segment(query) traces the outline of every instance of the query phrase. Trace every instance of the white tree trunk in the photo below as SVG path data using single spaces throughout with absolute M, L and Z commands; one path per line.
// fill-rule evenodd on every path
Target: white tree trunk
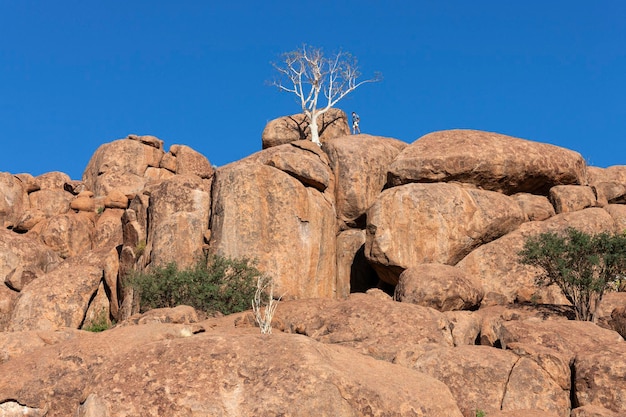
M 313 114 L 309 116 L 310 120 L 309 128 L 310 128 L 312 142 L 316 143 L 317 145 L 321 146 L 321 143 L 319 139 L 317 120 L 319 114 L 315 113 L 313 113 Z

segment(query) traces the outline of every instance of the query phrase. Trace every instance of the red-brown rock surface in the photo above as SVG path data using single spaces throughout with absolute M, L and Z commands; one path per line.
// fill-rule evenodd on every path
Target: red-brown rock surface
M 470 130 L 448 130 L 428 134 L 409 145 L 396 159 L 390 168 L 390 182 L 394 185 L 405 184 L 411 182 L 457 181 L 475 184 L 485 189 L 511 194 L 518 192 L 529 192 L 537 194 L 545 194 L 552 186 L 568 184 L 586 184 L 586 164 L 581 155 L 568 149 L 494 133 Z
M 265 127 L 262 134 L 262 145 L 263 149 L 285 144 L 295 141 L 302 140 L 311 140 L 311 136 L 308 122 L 303 114 L 297 114 L 293 115 L 280 117 L 269 122 Z M 351 134 L 346 114 L 342 110 L 333 108 L 319 117 L 318 121 L 320 141 L 323 143 L 329 139 Z

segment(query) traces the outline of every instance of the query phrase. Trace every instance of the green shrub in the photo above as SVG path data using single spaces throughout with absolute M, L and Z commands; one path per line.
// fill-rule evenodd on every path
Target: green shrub
M 129 284 L 139 293 L 140 307 L 141 312 L 156 308 L 173 307 L 180 305 L 188 305 L 207 313 L 220 312 L 224 314 L 229 314 L 246 310 L 250 308 L 250 303 L 255 294 L 257 278 L 262 275 L 249 259 L 233 259 L 217 256 L 212 256 L 197 262 L 193 267 L 180 270 L 174 262 L 162 267 L 158 267 L 143 273 L 135 273 L 129 277 Z
M 478 417 L 485 417 L 486 415 L 486 414 L 483 410 L 479 410 L 477 409 L 475 413 L 475 416 Z
M 538 285 L 546 285 L 557 284 L 566 297 L 573 305 L 577 320 L 594 321 L 597 308 L 606 290 L 615 286 L 617 281 L 626 269 L 626 235 L 603 233 L 591 235 L 569 227 L 564 233 L 559 234 L 550 232 L 531 237 L 526 240 L 523 250 L 519 254 L 522 263 L 539 267 L 543 272 L 537 279 Z
M 101 332 L 107 330 L 111 327 L 112 323 L 108 320 L 108 312 L 103 308 L 98 315 L 94 317 L 94 319 L 84 327 L 82 329 L 86 331 L 93 332 Z

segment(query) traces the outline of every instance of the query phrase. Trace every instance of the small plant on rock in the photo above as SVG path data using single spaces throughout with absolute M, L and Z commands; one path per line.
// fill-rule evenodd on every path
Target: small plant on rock
M 180 305 L 188 305 L 207 313 L 219 312 L 226 314 L 243 311 L 249 309 L 249 301 L 254 296 L 256 278 L 262 275 L 256 268 L 253 262 L 247 259 L 231 259 L 219 256 L 210 256 L 199 261 L 191 268 L 179 269 L 176 262 L 141 273 L 135 273 L 129 277 L 128 282 L 139 294 L 141 312 L 156 308 L 173 307 Z
M 100 332 L 110 329 L 112 324 L 109 320 L 108 316 L 108 312 L 103 308 L 91 321 L 87 326 L 83 327 L 83 330 L 91 332 Z
M 275 284 L 273 278 L 266 276 L 259 276 L 257 279 L 257 284 L 255 294 L 252 303 L 252 308 L 256 323 L 258 324 L 262 334 L 271 334 L 272 330 L 272 320 L 279 302 L 282 296 L 277 299 L 274 299 L 274 294 Z
M 626 235 L 603 233 L 591 235 L 569 227 L 564 233 L 559 234 L 550 232 L 530 237 L 526 240 L 523 250 L 519 254 L 522 263 L 538 267 L 542 272 L 537 278 L 537 284 L 546 285 L 556 284 L 574 307 L 577 320 L 594 321 L 597 309 L 605 292 L 615 287 L 615 281 L 621 278 L 626 270 Z

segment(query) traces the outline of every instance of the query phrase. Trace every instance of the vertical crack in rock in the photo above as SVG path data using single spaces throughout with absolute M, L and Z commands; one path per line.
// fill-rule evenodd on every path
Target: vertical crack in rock
M 507 377 L 507 379 L 504 385 L 504 389 L 502 397 L 500 404 L 500 410 L 504 409 L 503 408 L 503 404 L 507 394 L 508 388 L 508 387 L 513 371 L 521 359 L 522 358 L 518 356 L 517 360 L 515 362 L 511 368 Z

